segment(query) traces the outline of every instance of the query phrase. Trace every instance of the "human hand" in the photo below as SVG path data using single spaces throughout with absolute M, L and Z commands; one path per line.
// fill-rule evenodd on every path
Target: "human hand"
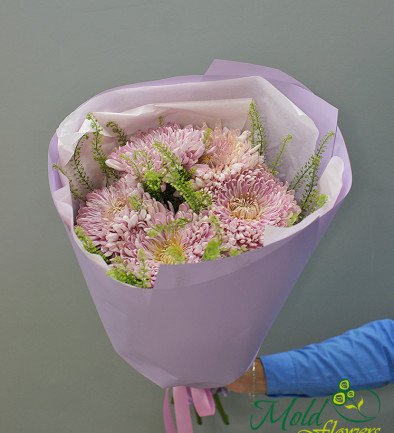
M 249 393 L 253 392 L 253 380 L 252 367 L 246 373 L 231 384 L 227 386 L 228 390 L 238 393 Z M 267 393 L 267 388 L 265 374 L 263 365 L 260 358 L 256 358 L 255 363 L 256 368 L 255 385 L 254 389 L 255 393 Z

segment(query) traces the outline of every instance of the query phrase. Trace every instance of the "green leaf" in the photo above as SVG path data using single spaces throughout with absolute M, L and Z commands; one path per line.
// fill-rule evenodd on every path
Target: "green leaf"
M 345 408 L 350 409 L 357 409 L 357 407 L 355 405 L 351 404 L 349 405 L 345 405 Z
M 151 196 L 157 200 L 160 200 L 161 195 L 161 191 L 162 181 L 163 183 L 162 175 L 158 172 L 152 169 L 153 170 L 147 170 L 144 174 L 143 186 L 146 192 L 148 192 Z
M 221 241 L 218 237 L 213 237 L 208 243 L 204 251 L 202 259 L 206 261 L 210 260 L 214 260 L 220 257 Z
M 357 409 L 360 410 L 361 406 L 362 407 L 364 403 L 364 401 L 362 397 L 361 399 L 357 405 Z

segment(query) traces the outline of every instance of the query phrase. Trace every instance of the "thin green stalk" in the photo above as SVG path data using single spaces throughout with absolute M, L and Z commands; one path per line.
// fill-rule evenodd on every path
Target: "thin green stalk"
M 81 159 L 81 151 L 84 144 L 89 137 L 88 134 L 84 134 L 78 141 L 72 159 L 74 170 L 75 175 L 79 182 L 85 185 L 86 188 L 91 192 L 94 188 L 93 184 L 86 172 L 82 164 Z
M 322 156 L 326 148 L 327 142 L 334 136 L 334 132 L 331 131 L 325 135 L 313 154 L 309 158 L 305 164 L 296 175 L 290 183 L 289 189 L 296 191 L 302 186 L 308 176 L 317 164 L 321 165 L 320 164 Z
M 75 233 L 81 242 L 83 246 L 83 247 L 88 253 L 92 254 L 96 254 L 101 256 L 108 265 L 110 263 L 110 259 L 103 254 L 99 247 L 95 246 L 92 241 L 90 237 L 89 237 L 81 226 L 76 225 L 74 228 Z
M 91 127 L 93 131 L 92 146 L 92 152 L 94 160 L 97 161 L 101 171 L 106 178 L 107 183 L 112 178 L 117 179 L 120 177 L 119 173 L 115 170 L 107 166 L 106 163 L 107 156 L 104 152 L 102 148 L 102 135 L 103 129 L 102 127 L 92 113 L 88 113 L 86 117 L 91 123 Z
M 301 220 L 325 204 L 327 200 L 327 196 L 318 192 L 318 176 L 323 154 L 326 149 L 327 142 L 334 136 L 334 132 L 332 131 L 323 137 L 322 141 L 317 147 L 315 151 L 310 157 L 304 166 L 296 175 L 290 184 L 289 189 L 295 190 L 295 192 L 304 186 L 304 191 L 299 204 L 301 208 L 301 213 L 298 220 Z
M 107 129 L 109 127 L 115 135 L 116 137 L 118 146 L 120 147 L 124 146 L 127 142 L 127 136 L 125 132 L 117 123 L 113 121 L 109 121 L 106 125 Z
M 165 143 L 155 142 L 154 141 L 153 146 L 161 155 L 165 169 L 165 173 L 163 179 L 176 190 L 177 190 L 186 202 L 194 212 L 199 212 L 203 209 L 205 209 L 211 205 L 211 198 L 209 194 L 203 191 L 195 191 L 190 181 L 191 175 L 183 166 L 180 160 L 168 147 Z
M 58 164 L 54 163 L 53 165 L 52 163 L 52 167 L 57 170 L 65 176 L 66 176 L 69 182 L 70 191 L 75 199 L 78 199 L 83 201 L 84 199 L 82 195 L 79 191 L 77 187 L 74 185 L 73 181 L 70 176 L 64 169 L 63 167 Z
M 225 425 L 229 425 L 230 424 L 228 416 L 224 410 L 218 393 L 213 394 L 214 403 L 220 415 L 222 420 Z
M 293 138 L 293 136 L 289 134 L 283 138 L 282 139 L 280 149 L 274 161 L 270 166 L 270 170 L 273 175 L 277 175 L 278 174 L 278 170 L 277 169 L 282 165 L 283 161 L 283 155 L 286 148 L 289 142 L 291 142 Z
M 201 416 L 200 416 L 195 408 L 196 407 L 193 407 L 196 420 L 196 422 L 198 425 L 202 425 L 202 420 Z
M 253 146 L 259 146 L 259 153 L 264 156 L 268 144 L 268 140 L 265 127 L 261 119 L 261 117 L 253 100 L 250 104 L 248 113 L 249 117 L 249 121 L 251 129 L 251 141 Z

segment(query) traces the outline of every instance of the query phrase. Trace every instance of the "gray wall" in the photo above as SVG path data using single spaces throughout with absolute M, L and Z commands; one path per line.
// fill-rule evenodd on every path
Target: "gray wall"
M 0 27 L 1 144 L 0 175 L 1 200 L 0 383 L 0 433 L 149 433 L 163 431 L 161 417 L 162 391 L 134 371 L 116 355 L 109 344 L 49 195 L 46 168 L 47 148 L 51 135 L 64 117 L 83 101 L 104 89 L 123 84 L 161 78 L 174 75 L 202 73 L 215 57 L 262 64 L 283 69 L 303 82 L 322 97 L 340 108 L 340 126 L 347 142 L 354 173 L 353 189 L 295 288 L 262 348 L 263 354 L 281 351 L 321 340 L 375 319 L 393 316 L 394 293 L 393 258 L 394 170 L 393 124 L 394 104 L 394 3 L 390 0 L 247 0 L 187 1 L 175 0 L 1 0 Z M 252 412 L 246 397 L 232 395 L 224 403 L 231 414 L 232 426 L 223 428 L 218 418 L 208 420 L 196 432 L 249 432 L 249 417 Z M 393 423 L 394 389 L 393 385 L 380 390 L 382 412 L 377 423 L 388 432 Z

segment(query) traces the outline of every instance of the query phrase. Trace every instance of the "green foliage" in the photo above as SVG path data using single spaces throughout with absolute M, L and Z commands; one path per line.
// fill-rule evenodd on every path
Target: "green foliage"
M 137 158 L 136 151 L 132 154 L 134 155 L 131 157 L 125 154 L 119 154 L 120 158 L 127 162 L 132 168 L 134 173 L 139 180 L 140 181 L 144 180 L 143 179 L 142 173 L 141 173 L 139 165 L 137 163 L 136 158 L 136 156 Z
M 162 195 L 163 173 L 159 172 L 155 170 L 152 162 L 148 154 L 144 151 L 139 150 L 135 150 L 131 157 L 122 153 L 120 157 L 128 163 L 131 167 L 138 179 L 143 185 L 144 190 L 157 200 L 160 200 Z M 142 172 L 140 166 L 142 163 L 146 171 Z
M 319 194 L 317 188 L 315 188 L 309 193 L 304 193 L 300 206 L 302 210 L 299 218 L 302 219 L 306 216 L 310 214 L 320 208 L 325 204 L 326 204 L 328 200 L 328 196 L 324 194 Z
M 91 128 L 93 129 L 92 150 L 93 155 L 94 159 L 98 162 L 100 169 L 105 176 L 107 173 L 106 156 L 102 149 L 102 133 L 103 129 L 101 126 L 92 114 L 93 113 L 88 113 L 86 117 L 91 123 Z
M 159 128 L 160 126 L 161 128 L 164 124 L 164 116 L 159 116 L 158 121 Z
M 204 252 L 203 259 L 206 260 L 213 260 L 218 258 L 223 255 L 228 255 L 232 257 L 239 255 L 247 251 L 247 247 L 236 247 L 228 249 L 223 246 L 223 239 L 224 231 L 220 223 L 220 221 L 216 215 L 212 215 L 209 217 L 209 221 L 214 230 L 216 235 L 210 242 Z M 209 256 L 206 258 L 207 254 Z
M 133 195 L 129 197 L 129 202 L 130 206 L 133 210 L 138 212 L 142 209 L 143 205 L 143 201 L 141 197 L 137 195 Z
M 267 149 L 268 140 L 265 127 L 261 119 L 261 117 L 253 100 L 250 104 L 248 113 L 249 117 L 249 121 L 251 129 L 251 141 L 253 146 L 259 146 L 259 152 L 261 155 L 265 155 L 266 147 Z
M 89 190 L 87 191 L 92 191 L 94 188 L 93 184 L 86 172 L 81 162 L 81 152 L 82 148 L 89 136 L 88 134 L 84 134 L 79 140 L 76 146 L 72 159 L 72 163 L 74 170 L 75 178 Z
M 287 223 L 287 227 L 289 227 L 293 225 L 298 221 L 299 217 L 300 216 L 296 213 L 292 213 L 292 215 L 288 218 Z
M 203 138 L 202 141 L 205 146 L 206 146 L 212 134 L 213 130 L 211 128 L 207 127 L 204 132 Z
M 150 287 L 147 283 L 145 279 L 138 275 L 133 272 L 121 258 L 117 257 L 112 260 L 111 268 L 107 271 L 107 275 L 114 279 L 127 284 L 143 288 L 148 288 Z
M 247 251 L 247 250 L 248 249 L 240 247 L 242 248 L 231 248 L 228 252 L 230 257 L 234 257 L 239 255 Z
M 57 170 L 65 176 L 66 176 L 69 182 L 70 191 L 75 199 L 81 200 L 83 201 L 84 199 L 82 195 L 74 184 L 74 183 L 70 175 L 66 172 L 64 168 L 58 164 L 53 163 L 55 164 L 52 164 L 52 167 Z
M 221 226 L 219 218 L 215 215 L 210 215 L 209 217 L 209 221 L 213 228 L 216 233 L 216 235 L 222 237 L 224 233 L 223 230 L 222 226 Z
M 334 132 L 330 130 L 323 138 L 321 142 L 316 148 L 315 152 L 313 153 L 305 164 L 299 171 L 293 179 L 288 188 L 297 192 L 305 183 L 309 179 L 312 172 L 318 170 L 320 166 L 321 160 L 323 154 L 326 149 L 327 142 L 334 136 Z
M 86 119 L 90 121 L 91 127 L 93 131 L 92 146 L 92 152 L 94 160 L 97 161 L 101 171 L 106 178 L 107 184 L 111 178 L 116 180 L 120 177 L 119 173 L 115 170 L 107 166 L 106 163 L 107 156 L 104 152 L 102 146 L 102 135 L 103 129 L 102 127 L 92 113 L 87 113 Z
M 316 201 L 316 205 L 314 210 L 316 210 L 324 206 L 328 201 L 328 196 L 325 194 L 319 194 L 317 197 Z
M 204 251 L 202 259 L 206 261 L 210 260 L 214 260 L 220 257 L 221 253 L 221 248 L 222 242 L 220 238 L 218 237 L 213 237 L 208 243 Z
M 163 162 L 163 169 L 159 171 L 155 170 L 152 162 L 146 152 L 136 150 L 131 157 L 124 154 L 120 155 L 131 167 L 139 180 L 143 184 L 144 190 L 157 200 L 165 201 L 171 201 L 177 208 L 182 200 L 187 202 L 193 211 L 198 212 L 210 206 L 211 204 L 211 197 L 207 192 L 201 191 L 194 191 L 191 181 L 192 174 L 184 168 L 180 160 L 168 147 L 165 143 L 154 142 L 153 145 L 160 154 Z M 163 182 L 168 184 L 166 190 L 162 191 Z M 180 198 L 173 195 L 176 190 L 179 194 Z M 144 173 L 141 170 L 141 163 L 145 167 Z
M 293 137 L 293 136 L 289 134 L 283 138 L 281 142 L 280 149 L 275 159 L 272 163 L 269 164 L 269 168 L 271 172 L 274 176 L 278 176 L 278 168 L 282 165 L 283 161 L 283 155 L 285 150 L 288 143 L 292 141 Z
M 139 249 L 137 255 L 139 262 L 140 265 L 139 270 L 139 278 L 141 279 L 141 283 L 142 283 L 141 287 L 146 288 L 150 288 L 150 270 L 148 265 L 147 265 L 145 252 L 143 249 Z
M 189 193 L 194 197 L 194 203 L 192 207 L 191 203 L 191 199 L 188 201 L 184 195 L 186 202 L 189 204 L 191 208 L 197 212 L 199 212 L 210 207 L 212 204 L 212 196 L 207 192 L 202 190 L 198 191 L 194 191 L 190 188 L 192 192 Z
M 117 123 L 113 121 L 109 121 L 106 125 L 106 127 L 111 128 L 112 132 L 115 134 L 117 141 L 118 146 L 122 147 L 123 146 L 127 143 L 127 136 L 125 132 Z
M 159 142 L 154 142 L 153 147 L 159 152 L 162 157 L 163 162 L 166 164 L 169 169 L 180 170 L 184 170 L 184 167 L 182 165 L 181 161 L 178 156 L 171 151 L 168 147 L 167 144 Z
M 168 147 L 165 143 L 155 142 L 153 145 L 161 155 L 165 169 L 165 173 L 163 179 L 179 192 L 180 194 L 193 211 L 198 212 L 209 207 L 211 204 L 211 196 L 207 193 L 203 191 L 194 191 L 193 187 L 190 181 L 191 177 L 190 173 L 183 167 L 180 160 Z
M 70 165 L 74 173 L 75 178 L 79 184 L 77 187 L 69 175 L 64 168 L 57 164 L 53 164 L 53 167 L 58 170 L 68 178 L 71 192 L 75 198 L 82 200 L 84 199 L 83 194 L 79 191 L 79 187 L 82 186 L 89 191 L 94 190 L 94 186 L 81 161 L 81 152 L 84 145 L 89 138 L 89 134 L 85 133 L 78 141 L 73 155 L 70 161 Z M 98 162 L 101 172 L 105 175 L 107 180 L 112 178 L 117 180 L 119 177 L 119 173 L 106 165 L 105 161 L 107 157 L 103 151 L 101 143 L 102 139 L 102 128 L 92 114 L 88 113 L 86 117 L 90 122 L 93 130 L 92 147 L 92 152 L 94 159 Z M 113 122 L 108 122 L 107 126 L 112 125 L 115 129 L 117 125 Z
M 76 225 L 74 228 L 75 233 L 82 244 L 84 249 L 89 253 L 91 254 L 95 254 L 100 255 L 108 265 L 110 262 L 109 258 L 104 255 L 98 247 L 94 245 L 91 239 L 86 233 L 81 226 Z
M 169 223 L 165 224 L 157 224 L 150 228 L 147 232 L 148 236 L 150 237 L 154 237 L 159 235 L 163 233 L 167 234 L 174 233 L 180 229 L 184 227 L 189 223 L 192 221 L 186 218 L 179 218 L 175 220 L 171 220 Z
M 289 188 L 290 190 L 299 191 L 303 188 L 303 193 L 299 203 L 301 209 L 301 213 L 299 217 L 299 221 L 326 203 L 327 197 L 318 193 L 317 185 L 318 181 L 318 174 L 323 154 L 326 149 L 328 141 L 334 136 L 334 132 L 330 130 L 323 138 L 320 144 L 317 146 L 315 151 L 296 175 L 290 183 Z
M 161 189 L 163 181 L 163 177 L 161 173 L 158 172 L 153 169 L 149 169 L 144 173 L 143 178 L 143 184 L 144 190 L 150 194 L 154 198 L 159 201 L 161 196 L 162 191 Z

